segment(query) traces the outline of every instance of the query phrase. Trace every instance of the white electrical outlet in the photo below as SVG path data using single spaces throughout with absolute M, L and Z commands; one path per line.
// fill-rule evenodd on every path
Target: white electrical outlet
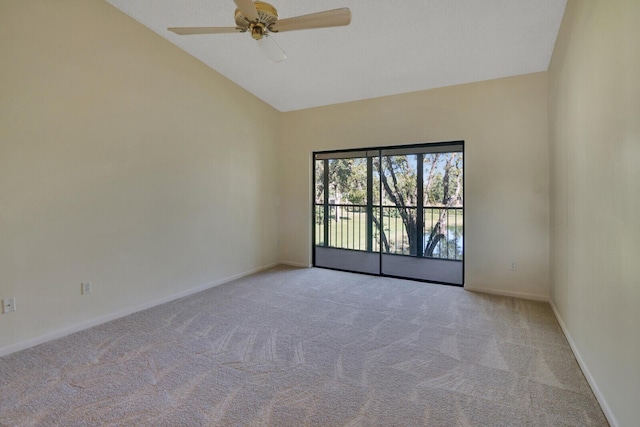
M 3 299 L 3 313 L 5 314 L 16 311 L 15 302 L 15 297 L 9 297 L 11 298 L 7 298 Z
M 512 261 L 511 264 L 511 271 L 517 271 L 517 263 L 516 261 Z
M 81 294 L 83 295 L 90 294 L 92 289 L 91 288 L 91 282 L 83 282 L 81 285 Z

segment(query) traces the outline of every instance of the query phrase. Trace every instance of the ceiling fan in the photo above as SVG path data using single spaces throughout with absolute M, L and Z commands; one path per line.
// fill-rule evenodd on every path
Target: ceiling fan
M 351 13 L 349 8 L 341 8 L 283 19 L 279 19 L 277 10 L 272 5 L 262 1 L 242 0 L 234 0 L 237 7 L 235 14 L 236 27 L 171 27 L 167 29 L 179 35 L 212 34 L 243 32 L 249 32 L 270 59 L 276 62 L 286 59 L 286 55 L 271 37 L 271 33 L 297 30 L 343 26 L 348 25 L 351 20 Z

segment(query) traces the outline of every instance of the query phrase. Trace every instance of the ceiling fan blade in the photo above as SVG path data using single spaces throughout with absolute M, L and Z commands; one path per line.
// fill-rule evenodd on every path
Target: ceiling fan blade
M 252 22 L 255 22 L 259 20 L 259 16 L 256 8 L 252 0 L 234 0 L 236 5 L 241 12 L 243 16 Z
M 167 29 L 179 35 L 211 34 L 230 33 L 243 32 L 244 30 L 233 27 L 172 27 Z
M 283 50 L 277 44 L 274 39 L 267 34 L 265 34 L 262 38 L 257 41 L 261 49 L 265 54 L 268 58 L 274 62 L 279 62 L 285 60 L 287 57 Z
M 341 8 L 336 9 L 279 20 L 270 26 L 269 30 L 275 32 L 279 32 L 297 30 L 343 26 L 348 25 L 351 20 L 351 13 L 349 8 Z

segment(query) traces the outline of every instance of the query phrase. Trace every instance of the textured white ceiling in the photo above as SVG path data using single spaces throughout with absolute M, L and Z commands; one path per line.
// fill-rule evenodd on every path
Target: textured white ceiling
M 523 74 L 547 70 L 567 0 L 370 0 L 271 0 L 282 18 L 348 6 L 352 13 L 351 26 L 288 32 L 272 35 L 289 58 L 281 63 L 270 62 L 259 49 L 257 44 L 247 33 L 179 36 L 165 29 L 172 26 L 234 26 L 234 0 L 106 0 L 110 3 L 282 112 L 338 103 Z

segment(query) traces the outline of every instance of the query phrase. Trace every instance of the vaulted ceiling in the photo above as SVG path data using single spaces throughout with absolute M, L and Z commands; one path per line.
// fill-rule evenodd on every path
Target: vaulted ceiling
M 350 26 L 279 33 L 272 36 L 289 57 L 284 62 L 272 62 L 263 55 L 255 41 L 246 33 L 181 36 L 169 32 L 166 27 L 181 26 L 234 26 L 234 13 L 236 6 L 232 0 L 106 0 L 113 5 L 280 111 L 287 111 L 536 72 L 547 70 L 566 4 L 566 0 L 369 0 L 269 0 L 277 9 L 281 19 L 341 7 L 350 7 L 353 19 Z

